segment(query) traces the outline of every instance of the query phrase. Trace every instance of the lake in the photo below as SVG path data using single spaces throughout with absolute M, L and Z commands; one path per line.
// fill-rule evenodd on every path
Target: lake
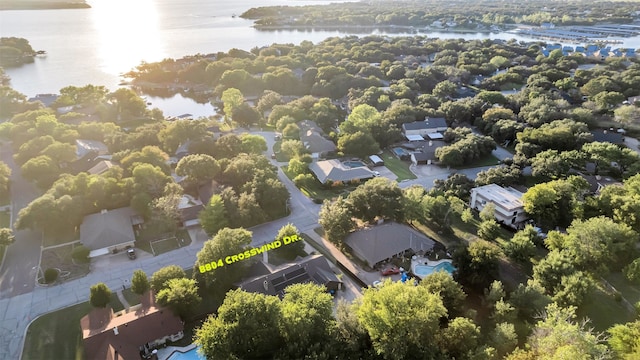
M 305 39 L 317 43 L 329 37 L 351 35 L 352 33 L 340 31 L 302 31 L 298 30 L 258 31 L 252 27 L 252 21 L 236 17 L 253 6 L 325 4 L 337 1 L 251 0 L 219 1 L 215 0 L 87 0 L 92 9 L 52 10 L 26 10 L 0 11 L 0 37 L 16 36 L 28 39 L 35 50 L 45 50 L 47 55 L 21 67 L 4 69 L 12 80 L 10 86 L 29 97 L 39 93 L 58 93 L 61 88 L 69 85 L 82 86 L 89 84 L 102 85 L 111 90 L 117 89 L 121 80 L 120 75 L 132 69 L 143 61 L 153 62 L 168 58 L 178 58 L 199 53 L 204 54 L 236 48 L 247 50 L 276 43 L 289 43 L 298 44 Z M 532 39 L 506 33 L 493 34 L 471 33 L 436 33 L 420 33 L 431 37 L 477 39 L 512 39 L 528 41 Z M 177 106 L 185 106 L 190 103 L 191 99 L 157 99 L 151 102 L 171 116 Z M 192 102 L 194 109 L 186 109 L 180 113 L 204 113 L 213 112 L 213 107 Z M 623 46 L 640 47 L 640 38 L 626 40 Z M 375 31 L 376 34 L 388 34 L 383 31 Z M 390 35 L 396 36 L 409 34 L 395 33 Z

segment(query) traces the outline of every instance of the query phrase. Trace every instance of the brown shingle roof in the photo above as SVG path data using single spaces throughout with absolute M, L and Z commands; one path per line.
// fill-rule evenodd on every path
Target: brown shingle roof
M 140 359 L 140 352 L 139 348 L 149 342 L 182 332 L 184 328 L 182 321 L 168 309 L 151 306 L 113 318 L 111 309 L 95 309 L 81 320 L 85 353 L 85 358 L 93 360 L 119 360 Z M 113 328 L 117 328 L 117 336 Z

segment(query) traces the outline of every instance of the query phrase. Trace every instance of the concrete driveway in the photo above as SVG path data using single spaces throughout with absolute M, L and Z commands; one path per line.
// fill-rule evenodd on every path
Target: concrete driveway
M 372 168 L 373 171 L 378 171 L 381 177 L 383 177 L 387 178 L 391 180 L 395 180 L 399 177 L 396 175 L 390 170 L 385 166 L 377 166 Z

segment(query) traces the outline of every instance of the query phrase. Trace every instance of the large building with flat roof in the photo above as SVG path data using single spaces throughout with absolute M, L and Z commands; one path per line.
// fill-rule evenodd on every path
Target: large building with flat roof
M 489 184 L 471 189 L 471 194 L 470 207 L 476 210 L 480 211 L 489 203 L 495 204 L 495 217 L 498 222 L 519 230 L 529 218 L 525 212 L 522 200 L 523 193 L 510 187 L 504 188 L 495 184 Z

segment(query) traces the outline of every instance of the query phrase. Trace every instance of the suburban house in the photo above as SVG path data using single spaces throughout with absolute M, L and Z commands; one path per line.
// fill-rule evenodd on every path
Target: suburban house
M 402 131 L 405 136 L 408 140 L 412 141 L 412 137 L 417 139 L 416 135 L 417 135 L 423 138 L 430 133 L 443 132 L 447 130 L 448 128 L 447 124 L 444 118 L 431 118 L 427 117 L 424 121 L 419 121 L 408 123 L 402 124 Z
M 92 214 L 85 216 L 80 227 L 80 242 L 90 250 L 90 258 L 117 252 L 134 246 L 135 241 L 134 226 L 142 224 L 143 220 L 132 208 L 127 207 L 111 210 L 102 210 L 100 213 Z
M 200 200 L 193 197 L 190 195 L 186 194 L 182 196 L 182 197 L 178 206 L 180 213 L 180 219 L 184 227 L 187 227 L 199 225 L 200 223 L 198 216 L 200 212 L 204 209 L 204 205 Z
M 349 234 L 345 240 L 345 244 L 351 249 L 353 254 L 373 268 L 380 263 L 384 261 L 388 261 L 395 256 L 408 256 L 420 251 L 426 252 L 433 248 L 435 242 L 421 233 L 406 225 L 400 224 L 393 222 L 373 226 L 362 229 Z
M 336 150 L 336 145 L 330 140 L 324 137 L 324 133 L 315 122 L 308 120 L 299 122 L 300 132 L 300 139 L 305 147 L 312 155 L 312 159 L 317 159 L 327 155 L 327 154 Z
M 525 221 L 529 219 L 524 210 L 522 199 L 523 193 L 513 188 L 504 188 L 495 184 L 489 184 L 471 189 L 471 194 L 470 207 L 480 212 L 489 202 L 495 204 L 495 211 L 494 215 L 497 221 L 515 229 L 521 229 L 524 225 Z
M 108 160 L 102 160 L 97 163 L 97 164 L 90 168 L 87 172 L 92 175 L 100 175 L 104 173 L 112 167 L 114 166 L 112 162 Z
M 411 153 L 411 161 L 413 165 L 422 165 L 432 163 L 438 160 L 436 156 L 435 157 L 435 152 L 437 148 L 447 145 L 443 141 L 437 140 L 429 140 L 428 142 L 424 142 L 424 145 L 419 147 L 415 151 Z
M 91 140 L 87 140 L 77 139 L 76 142 L 76 154 L 78 158 L 82 158 L 89 154 L 95 154 L 95 156 L 101 155 L 105 155 L 109 153 L 107 146 L 103 143 L 98 141 Z
M 168 309 L 156 307 L 155 304 L 148 306 L 141 306 L 136 310 L 115 317 L 110 308 L 96 308 L 90 313 L 81 319 L 80 324 L 82 329 L 85 358 L 95 360 L 125 360 L 151 358 L 155 348 L 162 346 L 168 341 L 178 341 L 184 337 L 184 323 Z
M 345 165 L 336 159 L 314 162 L 309 165 L 309 169 L 313 172 L 319 181 L 324 184 L 330 181 L 335 182 L 348 182 L 356 180 L 363 180 L 372 178 L 376 175 L 371 170 L 364 166 L 360 167 L 355 167 L 353 168 Z
M 311 255 L 301 259 L 298 259 L 294 262 L 281 265 L 277 267 L 273 267 L 269 264 L 260 261 L 262 272 L 266 268 L 266 273 L 245 280 L 237 285 L 237 287 L 248 292 L 284 297 L 284 290 L 288 285 L 303 283 L 314 283 L 326 287 L 329 292 L 333 294 L 342 288 L 342 283 L 331 269 L 330 265 L 325 257 L 321 255 Z

